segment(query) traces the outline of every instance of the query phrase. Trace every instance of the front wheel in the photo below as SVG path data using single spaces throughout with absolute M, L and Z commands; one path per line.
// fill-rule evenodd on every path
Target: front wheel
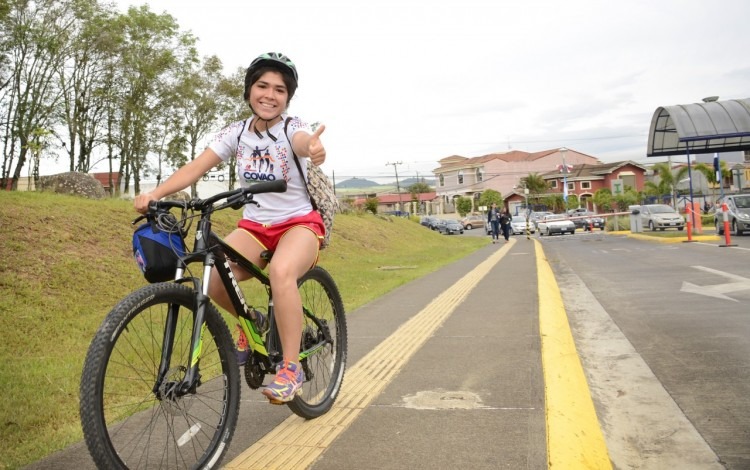
M 139 289 L 122 300 L 107 316 L 94 337 L 85 360 L 80 387 L 80 413 L 85 442 L 98 468 L 116 469 L 137 468 L 208 468 L 218 463 L 229 446 L 237 420 L 240 394 L 240 382 L 233 341 L 225 322 L 213 305 L 207 307 L 198 368 L 198 377 L 193 387 L 185 391 L 176 391 L 187 371 L 195 311 L 195 298 L 192 289 L 173 283 L 158 283 Z M 162 377 L 158 376 L 163 354 L 168 366 Z M 171 332 L 171 348 L 164 346 L 164 339 Z M 167 332 L 168 319 L 172 319 L 171 327 Z
M 315 267 L 302 276 L 298 283 L 303 309 L 303 326 L 300 359 L 305 375 L 305 381 L 301 391 L 288 405 L 292 412 L 305 419 L 311 419 L 321 416 L 331 408 L 340 392 L 345 370 L 347 354 L 347 334 L 346 321 L 343 303 L 337 287 L 329 273 L 320 267 Z

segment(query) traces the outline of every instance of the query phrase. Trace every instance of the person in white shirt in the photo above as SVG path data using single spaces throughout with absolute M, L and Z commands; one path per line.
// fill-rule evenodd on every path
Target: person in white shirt
M 224 240 L 262 269 L 268 263 L 259 256 L 267 249 L 275 252 L 269 268 L 275 315 L 283 350 L 284 361 L 277 371 L 274 381 L 264 387 L 262 393 L 274 403 L 291 401 L 304 382 L 304 374 L 298 360 L 301 337 L 301 301 L 296 281 L 317 262 L 321 241 L 326 231 L 320 214 L 313 209 L 306 188 L 306 174 L 301 174 L 295 165 L 292 150 L 299 157 L 302 170 L 306 173 L 308 164 L 320 165 L 325 161 L 326 151 L 320 137 L 326 127 L 321 125 L 313 132 L 308 124 L 297 118 L 287 119 L 286 111 L 297 87 L 298 77 L 295 64 L 283 54 L 272 52 L 258 56 L 246 70 L 244 97 L 253 114 L 247 121 L 234 123 L 221 130 L 201 154 L 176 172 L 152 191 L 137 196 L 134 204 L 137 212 L 146 213 L 150 201 L 159 199 L 188 187 L 217 165 L 236 155 L 238 181 L 243 188 L 255 182 L 282 179 L 287 181 L 287 191 L 283 193 L 265 193 L 254 196 L 259 205 L 247 204 L 237 228 Z M 209 294 L 213 301 L 236 316 L 222 283 L 212 283 Z M 243 364 L 249 355 L 244 335 L 241 331 L 238 343 L 238 361 Z M 246 280 L 250 275 L 234 264 L 233 271 L 238 281 Z

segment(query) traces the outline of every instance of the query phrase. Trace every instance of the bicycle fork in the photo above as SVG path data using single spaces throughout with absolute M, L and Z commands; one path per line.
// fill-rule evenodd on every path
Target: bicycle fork
M 196 302 L 187 368 L 179 366 L 185 374 L 183 380 L 170 380 L 171 360 L 177 328 L 180 305 L 176 304 L 170 305 L 166 320 L 165 331 L 162 344 L 162 352 L 157 378 L 153 391 L 158 399 L 175 399 L 190 393 L 195 393 L 200 377 L 198 365 L 202 354 L 203 338 L 206 329 L 205 316 L 210 299 L 208 295 L 208 282 L 203 282 L 200 289 L 196 289 L 195 302 Z M 209 280 L 212 264 L 207 262 L 204 266 L 204 280 Z M 179 271 L 177 279 L 181 278 Z

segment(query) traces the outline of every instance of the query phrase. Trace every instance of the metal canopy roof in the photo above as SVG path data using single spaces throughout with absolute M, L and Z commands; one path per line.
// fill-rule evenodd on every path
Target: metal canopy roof
M 647 156 L 652 157 L 675 155 L 685 155 L 688 151 L 692 154 L 750 150 L 750 99 L 736 100 L 718 101 L 661 107 L 657 108 L 652 119 L 648 141 Z

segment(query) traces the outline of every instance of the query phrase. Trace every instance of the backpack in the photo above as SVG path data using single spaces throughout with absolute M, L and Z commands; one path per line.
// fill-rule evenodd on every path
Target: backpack
M 313 209 L 319 212 L 323 220 L 325 227 L 325 235 L 321 243 L 321 249 L 326 248 L 330 243 L 330 238 L 332 230 L 334 217 L 339 205 L 338 200 L 334 192 L 332 183 L 317 165 L 309 164 L 307 168 L 307 174 L 306 187 Z M 292 148 L 292 154 L 299 172 L 305 178 L 298 158 Z M 287 129 L 291 117 L 287 117 L 284 127 L 284 132 L 288 140 Z

